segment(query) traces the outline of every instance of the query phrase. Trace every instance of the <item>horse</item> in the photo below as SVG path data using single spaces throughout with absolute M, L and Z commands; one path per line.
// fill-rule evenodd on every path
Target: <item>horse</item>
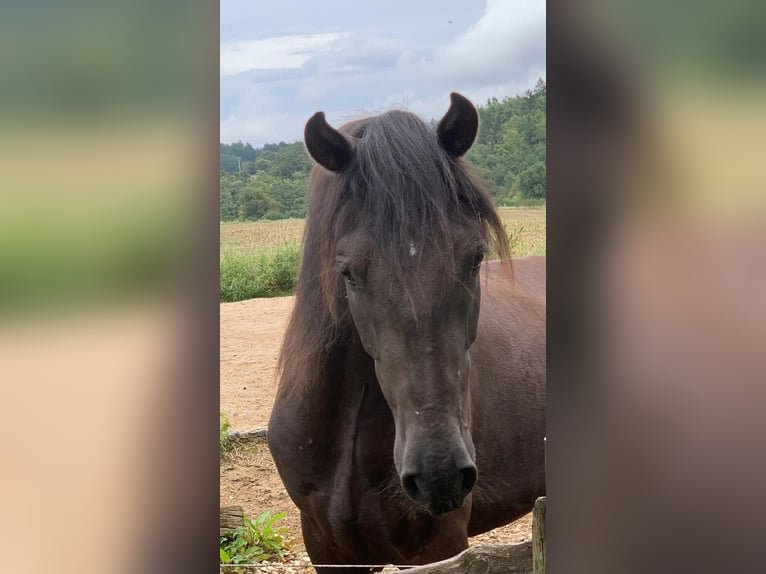
M 356 565 L 360 568 L 317 567 L 319 573 L 375 572 L 374 564 L 417 565 L 448 558 L 468 547 L 468 538 L 510 522 L 530 511 L 536 498 L 545 494 L 545 257 L 510 258 L 507 235 L 489 194 L 463 158 L 477 137 L 478 111 L 466 97 L 452 92 L 449 109 L 434 128 L 409 111 L 393 110 L 331 128 L 322 111 L 312 115 L 305 127 L 305 147 L 315 162 L 309 180 L 309 206 L 294 306 L 279 358 L 279 382 L 267 439 L 279 476 L 300 512 L 303 541 L 314 565 Z M 492 248 L 501 259 L 485 262 L 484 257 Z

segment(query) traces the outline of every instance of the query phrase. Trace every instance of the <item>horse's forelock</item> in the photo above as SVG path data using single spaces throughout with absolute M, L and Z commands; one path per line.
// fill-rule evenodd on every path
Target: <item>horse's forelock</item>
M 358 137 L 355 158 L 349 167 L 339 178 L 344 191 L 335 210 L 335 237 L 361 228 L 374 239 L 373 244 L 377 251 L 374 255 L 391 263 L 395 275 L 407 281 L 403 263 L 409 262 L 408 245 L 412 241 L 429 249 L 438 259 L 436 263 L 447 268 L 454 266 L 453 249 L 456 226 L 480 226 L 480 222 L 490 223 L 490 235 L 497 235 L 492 225 L 494 210 L 490 197 L 476 179 L 469 174 L 464 163 L 451 157 L 439 144 L 434 130 L 414 114 L 401 111 L 393 111 L 348 126 L 349 133 Z

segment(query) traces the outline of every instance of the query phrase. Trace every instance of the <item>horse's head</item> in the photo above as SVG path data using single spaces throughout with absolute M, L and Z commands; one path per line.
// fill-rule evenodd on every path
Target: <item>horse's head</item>
M 410 497 L 437 515 L 460 507 L 478 479 L 471 431 L 471 410 L 469 386 L 470 348 L 476 337 L 480 303 L 479 269 L 487 247 L 487 217 L 495 235 L 503 233 L 487 193 L 477 187 L 458 158 L 469 149 L 477 133 L 478 115 L 471 102 L 455 93 L 449 110 L 433 131 L 413 115 L 394 111 L 335 131 L 318 112 L 306 125 L 306 145 L 314 160 L 335 174 L 343 197 L 333 218 L 331 246 L 335 281 L 343 282 L 351 317 L 363 347 L 374 360 L 377 379 L 395 420 L 394 461 L 404 489 Z
M 417 276 L 415 289 L 406 289 L 384 262 L 367 258 L 369 244 L 358 234 L 346 235 L 338 244 L 337 259 L 340 272 L 344 278 L 351 315 L 364 348 L 375 361 L 375 369 L 381 389 L 393 413 L 396 431 L 394 459 L 404 490 L 416 501 L 438 514 L 459 508 L 477 480 L 475 452 L 470 430 L 470 401 L 468 379 L 471 364 L 468 351 L 476 336 L 480 300 L 479 269 L 486 246 L 481 238 L 467 233 L 465 244 L 456 245 L 457 270 L 448 272 L 436 262 L 436 254 L 427 252 L 418 258 L 419 245 L 416 241 L 404 248 L 413 253 L 413 274 Z

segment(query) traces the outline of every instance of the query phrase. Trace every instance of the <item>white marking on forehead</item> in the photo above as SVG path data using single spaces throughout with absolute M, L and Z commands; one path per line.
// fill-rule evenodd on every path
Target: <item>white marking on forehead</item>
M 410 241 L 409 244 L 409 251 L 410 255 L 414 257 L 416 255 L 417 251 L 415 244 L 413 241 Z

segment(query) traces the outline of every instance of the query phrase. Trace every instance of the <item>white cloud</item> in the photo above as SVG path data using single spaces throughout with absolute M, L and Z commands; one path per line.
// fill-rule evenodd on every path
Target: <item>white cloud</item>
M 545 59 L 545 3 L 539 0 L 488 0 L 486 12 L 472 27 L 445 46 L 436 49 L 432 62 L 419 64 L 419 68 L 424 76 L 446 82 L 481 85 L 503 85 L 509 82 L 528 84 L 544 73 Z
M 220 142 L 233 142 L 239 140 L 252 143 L 256 148 L 266 143 L 277 143 L 281 141 L 290 143 L 299 139 L 303 132 L 303 128 L 307 119 L 304 115 L 287 112 L 276 112 L 254 116 L 239 117 L 235 112 L 220 123 Z
M 251 70 L 288 69 L 299 68 L 319 51 L 345 35 L 338 33 L 322 33 L 310 35 L 288 35 L 256 40 L 244 41 L 232 41 L 222 43 L 220 49 L 220 76 L 228 76 Z
M 381 112 L 393 108 L 406 108 L 428 119 L 439 119 L 449 107 L 449 92 L 458 91 L 480 106 L 491 97 L 513 96 L 533 87 L 539 77 L 545 77 L 545 4 L 540 0 L 488 0 L 486 4 L 472 4 L 470 12 L 434 12 L 434 5 L 414 4 L 405 23 L 398 18 L 384 19 L 367 14 L 360 3 L 359 13 L 334 28 L 315 24 L 316 16 L 297 10 L 284 10 L 285 24 L 268 32 L 280 34 L 266 39 L 237 42 L 224 42 L 221 47 L 221 142 L 248 141 L 256 147 L 265 143 L 301 139 L 305 122 L 316 110 L 324 110 L 332 125 L 339 125 L 348 119 Z M 320 33 L 299 35 L 294 32 L 313 28 Z M 363 23 L 365 15 L 375 20 L 375 26 Z

